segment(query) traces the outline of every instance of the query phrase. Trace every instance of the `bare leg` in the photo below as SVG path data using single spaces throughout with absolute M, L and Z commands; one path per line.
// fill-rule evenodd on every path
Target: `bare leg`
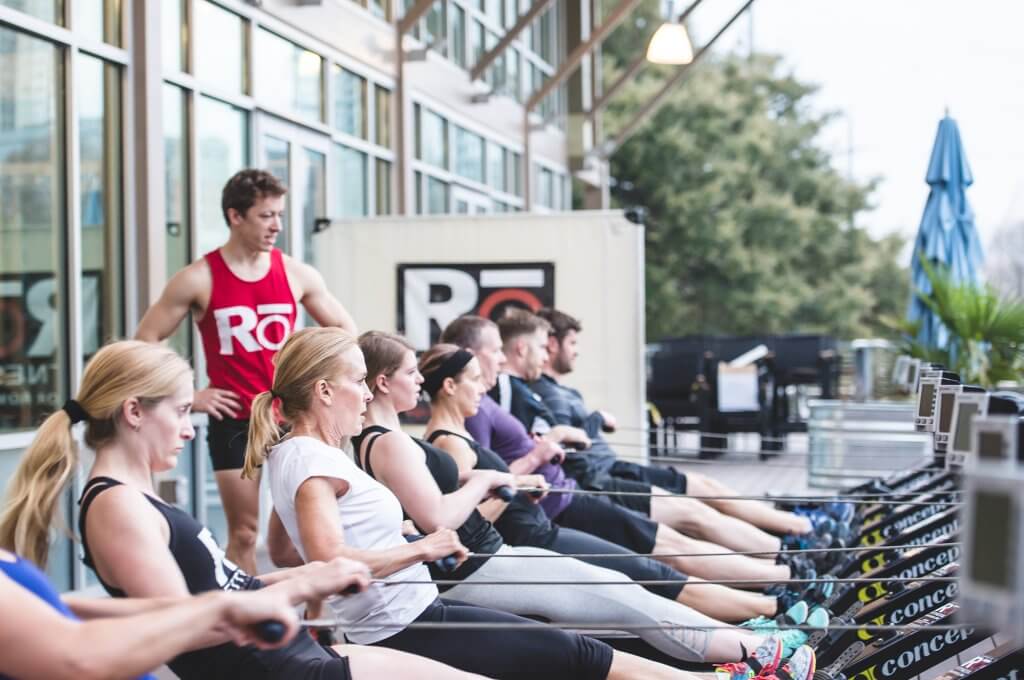
M 481 680 L 485 677 L 462 671 L 430 659 L 396 650 L 380 647 L 357 645 L 334 645 L 333 649 L 343 656 L 348 656 L 353 680 L 372 680 L 376 678 L 390 678 L 396 680 Z
M 695 587 L 685 587 L 680 593 L 677 601 L 713 618 L 726 622 L 740 622 L 759 616 L 772 617 L 777 614 L 778 606 L 776 598 L 736 589 L 721 585 L 701 583 Z M 690 576 L 690 584 L 699 583 L 701 579 Z
M 777 552 L 782 548 L 780 539 L 743 520 L 723 514 L 711 506 L 696 499 L 670 495 L 663 489 L 652 487 L 651 509 L 651 518 L 655 521 L 672 527 L 685 534 L 717 543 L 732 550 Z
M 625 652 L 614 651 L 611 667 L 607 676 L 607 680 L 634 680 L 641 677 L 647 680 L 696 680 L 697 676 L 691 673 L 666 666 Z
M 663 524 L 658 528 L 652 557 L 671 565 L 686 574 L 709 580 L 736 579 L 753 580 L 764 585 L 769 585 L 790 580 L 792 575 L 789 567 L 785 565 L 776 565 L 772 561 L 734 554 L 732 551 L 715 544 L 690 538 Z M 711 557 L 656 557 L 660 553 L 708 554 L 716 555 Z M 736 586 L 746 589 L 757 589 L 757 583 L 748 585 Z
M 741 519 L 762 529 L 776 533 L 800 535 L 810 532 L 812 528 L 809 519 L 790 512 L 778 510 L 766 502 L 741 500 L 708 500 L 702 501 L 724 514 Z M 695 496 L 735 496 L 740 494 L 717 480 L 698 473 L 687 473 L 687 492 Z
M 226 557 L 249 574 L 256 574 L 255 549 L 258 531 L 259 480 L 241 479 L 241 470 L 218 470 L 215 475 L 226 517 L 228 530 Z

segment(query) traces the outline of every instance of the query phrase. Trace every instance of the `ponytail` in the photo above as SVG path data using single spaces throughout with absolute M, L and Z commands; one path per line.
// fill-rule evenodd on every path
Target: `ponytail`
M 71 419 L 64 410 L 59 410 L 44 421 L 22 458 L 9 484 L 6 505 L 0 519 L 0 546 L 18 554 L 41 566 L 46 566 L 50 539 L 50 528 L 56 516 L 61 497 L 77 468 L 79 460 L 78 447 L 71 434 Z
M 46 567 L 51 527 L 55 520 L 61 496 L 79 466 L 78 446 L 71 434 L 72 416 L 86 423 L 84 438 L 88 447 L 97 450 L 115 440 L 122 425 L 122 407 L 127 400 L 137 398 L 144 407 L 152 407 L 181 388 L 183 381 L 192 382 L 192 368 L 170 348 L 138 341 L 129 340 L 115 342 L 101 348 L 86 365 L 77 396 L 62 409 L 46 418 L 20 461 L 9 485 L 5 504 L 0 517 L 0 547 L 20 554 L 42 567 Z
M 274 412 L 273 406 L 274 396 L 270 390 L 257 395 L 252 402 L 245 458 L 242 474 L 242 478 L 257 479 L 259 469 L 263 464 L 269 454 L 269 449 L 280 440 L 280 430 Z

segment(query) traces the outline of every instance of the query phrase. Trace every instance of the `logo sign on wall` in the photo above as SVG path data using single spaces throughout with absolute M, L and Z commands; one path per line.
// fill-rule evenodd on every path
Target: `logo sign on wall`
M 443 328 L 462 314 L 476 314 L 496 320 L 502 316 L 508 307 L 518 307 L 536 310 L 541 307 L 554 305 L 554 263 L 517 263 L 513 264 L 400 264 L 397 269 L 398 283 L 398 304 L 397 328 L 420 351 L 425 350 L 437 341 Z

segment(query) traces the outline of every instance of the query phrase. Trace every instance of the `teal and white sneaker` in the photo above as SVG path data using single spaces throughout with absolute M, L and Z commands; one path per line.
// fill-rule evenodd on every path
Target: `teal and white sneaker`
M 778 635 L 783 645 L 783 653 L 785 657 L 790 657 L 802 646 L 806 643 L 808 637 L 807 633 L 801 630 L 789 629 L 778 630 Z
M 815 607 L 806 618 L 803 625 L 811 628 L 823 630 L 828 628 L 830 618 L 827 610 L 821 607 Z
M 752 629 L 759 632 L 768 633 L 777 629 L 781 626 L 797 626 L 802 625 L 807 621 L 809 614 L 807 602 L 799 601 L 794 604 L 784 613 L 772 619 L 763 616 L 759 616 L 739 624 L 742 627 Z
M 763 641 L 744 661 L 715 665 L 715 674 L 716 680 L 749 680 L 760 677 L 765 673 L 774 673 L 781 663 L 783 647 L 780 639 L 776 636 L 771 636 Z
M 798 648 L 789 659 L 782 666 L 772 673 L 763 673 L 757 676 L 758 680 L 813 680 L 816 668 L 816 658 L 814 650 L 805 645 Z

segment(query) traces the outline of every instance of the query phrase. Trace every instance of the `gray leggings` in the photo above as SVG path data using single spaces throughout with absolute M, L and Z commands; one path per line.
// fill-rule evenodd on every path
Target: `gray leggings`
M 723 624 L 686 606 L 652 593 L 637 585 L 591 585 L 601 581 L 628 581 L 628 577 L 619 572 L 591 565 L 572 558 L 525 558 L 497 557 L 489 560 L 460 584 L 444 592 L 443 597 L 519 615 L 541 617 L 553 623 L 621 624 L 622 630 L 633 632 L 653 647 L 670 656 L 686 661 L 704 661 L 713 630 Z M 474 585 L 475 581 L 574 581 L 574 585 Z M 513 547 L 505 545 L 497 553 L 509 555 L 554 554 L 549 551 L 531 547 Z M 654 630 L 643 627 L 677 623 L 688 628 Z M 692 626 L 708 626 L 708 630 L 695 630 Z

